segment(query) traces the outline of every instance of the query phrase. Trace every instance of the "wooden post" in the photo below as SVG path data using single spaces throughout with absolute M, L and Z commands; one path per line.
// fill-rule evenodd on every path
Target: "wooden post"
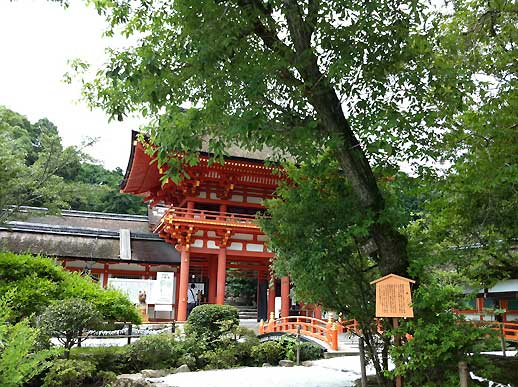
M 469 375 L 467 363 L 464 361 L 460 361 L 458 364 L 460 383 L 460 387 L 468 387 L 469 385 Z
M 209 257 L 208 260 L 209 282 L 208 297 L 208 301 L 211 305 L 212 304 L 216 303 L 217 281 L 217 277 L 218 263 L 216 258 L 214 257 Z
M 127 343 L 128 345 L 131 344 L 132 328 L 132 323 L 130 323 L 128 327 L 128 332 Z
M 362 335 L 361 337 L 360 335 L 358 344 L 359 346 L 360 357 L 361 377 L 361 387 L 367 387 L 367 379 L 365 361 L 365 356 L 364 339 Z
M 337 324 L 335 323 L 333 323 L 331 327 L 331 348 L 336 351 L 337 349 L 338 351 L 338 335 Z
M 300 332 L 301 328 L 300 325 L 297 325 L 297 346 L 296 361 L 296 365 L 299 366 L 300 364 Z
M 269 321 L 268 322 L 268 332 L 270 332 L 270 333 L 275 331 L 275 321 L 274 312 L 271 312 Z
M 396 378 L 396 387 L 402 387 L 403 385 L 402 377 L 401 375 L 397 375 Z M 397 333 L 394 337 L 394 343 L 396 347 L 400 346 L 400 337 Z M 393 318 L 393 325 L 394 329 L 397 329 L 399 327 L 399 323 L 398 318 Z M 397 363 L 396 366 L 397 368 Z
M 281 317 L 287 317 L 289 316 L 290 304 L 289 296 L 290 290 L 290 284 L 289 277 L 285 276 L 281 278 Z
M 506 343 L 504 331 L 504 323 L 499 323 L 500 331 L 501 349 L 502 349 L 503 357 L 506 357 Z

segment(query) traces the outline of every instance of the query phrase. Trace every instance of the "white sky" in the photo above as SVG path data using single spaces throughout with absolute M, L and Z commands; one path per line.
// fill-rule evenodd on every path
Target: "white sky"
M 70 85 L 63 83 L 63 75 L 69 70 L 67 59 L 80 58 L 91 64 L 94 69 L 103 63 L 105 58 L 104 50 L 111 42 L 101 37 L 104 25 L 104 21 L 93 8 L 85 6 L 83 0 L 74 0 L 68 9 L 47 0 L 0 0 L 0 104 L 25 116 L 32 122 L 45 117 L 56 124 L 65 145 L 79 145 L 84 137 L 99 137 L 98 142 L 86 151 L 110 169 L 117 167 L 126 168 L 130 149 L 130 130 L 138 129 L 139 123 L 136 119 L 109 122 L 103 111 L 91 111 L 84 102 L 80 100 L 80 88 L 78 84 Z

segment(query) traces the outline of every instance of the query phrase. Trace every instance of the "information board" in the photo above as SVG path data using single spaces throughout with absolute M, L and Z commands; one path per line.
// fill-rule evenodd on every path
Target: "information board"
M 154 284 L 153 295 L 154 300 L 153 304 L 174 304 L 174 293 L 175 289 L 174 284 L 174 272 L 157 272 L 157 276 Z
M 410 283 L 414 283 L 415 281 L 392 274 L 391 274 L 370 283 L 376 285 L 376 317 L 414 317 L 413 312 L 411 296 Z

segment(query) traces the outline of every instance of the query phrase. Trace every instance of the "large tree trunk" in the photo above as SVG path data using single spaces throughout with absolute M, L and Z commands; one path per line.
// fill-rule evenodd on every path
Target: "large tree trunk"
M 370 210 L 374 215 L 374 222 L 370 229 L 370 234 L 377 246 L 378 262 L 379 268 L 382 275 L 393 273 L 401 275 L 407 275 L 408 258 L 406 250 L 407 240 L 393 225 L 382 221 L 381 215 L 385 208 L 385 203 L 365 154 L 343 113 L 339 100 L 331 86 L 327 85 L 321 78 L 319 84 L 314 87 L 309 98 L 316 111 L 324 129 L 329 135 L 340 138 L 340 144 L 335 150 L 335 155 L 360 202 L 363 207 Z
M 402 275 L 407 275 L 408 258 L 406 250 L 407 240 L 393 225 L 383 221 L 382 213 L 385 208 L 385 203 L 364 151 L 344 115 L 340 101 L 334 89 L 325 76 L 319 69 L 317 58 L 311 45 L 312 26 L 306 22 L 302 16 L 301 11 L 295 1 L 285 0 L 284 11 L 293 43 L 295 48 L 296 66 L 303 79 L 305 94 L 317 113 L 317 118 L 322 129 L 331 137 L 340 139 L 340 144 L 335 150 L 335 155 L 360 202 L 363 207 L 371 211 L 374 216 L 374 222 L 369 231 L 377 247 L 378 263 L 381 274 L 385 275 L 391 273 Z

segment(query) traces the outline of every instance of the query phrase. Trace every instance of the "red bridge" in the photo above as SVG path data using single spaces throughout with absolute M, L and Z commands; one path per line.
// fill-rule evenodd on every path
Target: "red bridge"
M 357 331 L 357 325 L 356 320 L 348 320 L 339 322 L 335 321 L 331 318 L 328 321 L 315 318 L 302 316 L 290 316 L 274 320 L 272 312 L 270 319 L 266 324 L 263 320 L 259 325 L 259 334 L 264 335 L 272 333 L 291 333 L 295 334 L 299 333 L 304 336 L 319 340 L 328 345 L 331 350 L 338 350 L 338 334 L 350 331 Z

